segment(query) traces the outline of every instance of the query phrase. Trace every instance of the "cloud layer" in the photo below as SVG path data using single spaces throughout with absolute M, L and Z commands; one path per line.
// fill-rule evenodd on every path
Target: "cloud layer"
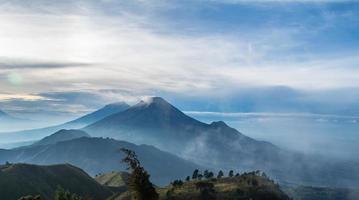
M 216 1 L 197 1 L 182 3 L 176 2 L 148 1 L 45 1 L 29 2 L 25 4 L 20 1 L 0 1 L 0 56 L 0 99 L 9 102 L 9 98 L 27 100 L 45 93 L 85 91 L 103 95 L 104 91 L 121 91 L 114 94 L 132 101 L 138 96 L 167 94 L 205 96 L 228 95 L 244 88 L 281 86 L 307 91 L 334 90 L 359 87 L 358 48 L 354 45 L 359 43 L 354 34 L 358 32 L 358 3 L 307 3 L 294 3 L 233 1 L 220 2 Z

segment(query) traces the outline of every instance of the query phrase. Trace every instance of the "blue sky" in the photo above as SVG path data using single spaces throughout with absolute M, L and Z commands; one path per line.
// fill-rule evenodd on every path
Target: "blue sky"
M 212 0 L 176 1 L 148 1 L 144 0 L 130 1 L 93 0 L 85 1 L 8 1 L 0 0 L 0 109 L 19 114 L 28 113 L 63 113 L 70 118 L 97 108 L 107 103 L 121 100 L 133 103 L 145 96 L 159 95 L 169 99 L 185 110 L 202 110 L 232 112 L 268 112 L 312 112 L 359 115 L 359 92 L 355 92 L 359 86 L 359 3 L 354 1 L 246 1 L 236 0 L 220 1 Z

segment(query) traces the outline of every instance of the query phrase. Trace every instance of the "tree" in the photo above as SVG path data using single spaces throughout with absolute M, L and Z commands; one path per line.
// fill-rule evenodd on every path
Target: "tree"
M 213 183 L 209 182 L 208 182 L 201 181 L 196 183 L 196 187 L 199 191 L 200 189 L 200 199 L 203 200 L 215 200 L 216 198 L 214 187 Z
M 125 158 L 123 158 L 122 162 L 124 162 L 128 164 L 128 170 L 131 170 L 131 174 L 128 180 L 128 187 L 131 194 L 131 196 L 133 200 L 156 200 L 160 197 L 159 196 L 150 180 L 149 179 L 150 176 L 147 172 L 141 165 L 134 151 L 124 148 L 120 150 L 126 154 Z
M 202 180 L 203 176 L 202 174 L 198 174 L 198 178 L 197 176 L 198 180 Z
M 171 183 L 173 187 L 181 187 L 183 185 L 183 181 L 181 180 L 176 180 Z
M 190 176 L 187 176 L 186 179 L 187 182 L 190 181 Z
M 267 174 L 264 172 L 263 171 L 261 176 L 265 178 L 268 178 Z
M 194 180 L 198 178 L 198 176 L 199 170 L 197 169 L 195 169 L 192 175 L 192 179 L 194 179 Z
M 209 172 L 208 175 L 208 177 L 209 179 L 214 177 L 214 173 L 213 172 Z
M 234 171 L 232 170 L 230 170 L 228 175 L 229 177 L 233 177 Z
M 236 173 L 235 177 L 239 177 L 241 175 L 238 173 Z
M 203 174 L 204 178 L 208 179 L 209 178 L 208 175 L 209 175 L 209 171 L 207 170 L 205 170 Z
M 221 169 L 218 173 L 217 178 L 222 178 L 224 175 L 223 171 Z

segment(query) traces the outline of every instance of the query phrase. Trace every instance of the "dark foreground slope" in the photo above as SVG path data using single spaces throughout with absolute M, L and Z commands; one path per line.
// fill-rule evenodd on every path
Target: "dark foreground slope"
M 25 164 L 9 164 L 9 165 L 0 165 L 0 199 L 5 200 L 16 200 L 22 196 L 31 195 L 41 195 L 42 198 L 48 200 L 52 200 L 55 192 L 58 186 L 84 197 L 91 197 L 91 199 L 97 199 L 101 200 L 111 196 L 111 192 L 106 188 L 99 184 L 82 170 L 76 167 L 67 164 L 48 166 L 40 166 Z
M 148 170 L 151 175 L 151 180 L 156 184 L 162 185 L 167 184 L 174 179 L 182 178 L 193 171 L 193 170 L 199 166 L 169 153 L 159 150 L 153 146 L 145 145 L 137 145 L 122 141 L 118 141 L 113 139 L 95 138 L 89 138 L 83 137 L 72 140 L 41 146 L 41 145 L 25 147 L 11 150 L 0 150 L 0 163 L 4 163 L 7 161 L 14 163 L 22 162 L 43 165 L 65 163 L 69 163 L 81 168 L 91 175 L 112 171 L 123 171 L 127 168 L 120 160 L 125 156 L 118 150 L 121 148 L 127 148 L 135 151 L 141 161 L 142 165 Z

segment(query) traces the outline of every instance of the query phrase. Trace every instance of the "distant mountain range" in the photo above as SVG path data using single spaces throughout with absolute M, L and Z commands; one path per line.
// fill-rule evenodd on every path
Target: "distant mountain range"
M 42 128 L 38 129 L 34 129 L 21 131 L 4 133 L 0 133 L 2 142 L 12 143 L 20 141 L 31 141 L 38 140 L 51 134 L 62 129 L 78 129 L 86 126 L 92 123 L 102 119 L 112 114 L 120 112 L 129 108 L 129 105 L 123 102 L 119 102 L 117 103 L 109 104 L 98 110 L 88 114 L 84 116 L 69 122 L 60 125 Z
M 0 163 L 8 160 L 12 162 L 26 162 L 40 164 L 51 164 L 67 162 L 82 168 L 92 175 L 106 171 L 123 169 L 124 165 L 118 168 L 120 157 L 116 151 L 119 147 L 126 146 L 136 151 L 146 167 L 152 175 L 156 183 L 166 183 L 176 177 L 180 178 L 192 171 L 195 167 L 202 166 L 213 169 L 260 170 L 266 171 L 270 176 L 284 183 L 291 183 L 318 186 L 336 186 L 340 187 L 353 186 L 359 186 L 359 164 L 354 161 L 339 161 L 316 156 L 309 156 L 284 150 L 268 142 L 255 140 L 242 134 L 221 121 L 208 124 L 199 121 L 188 116 L 160 97 L 154 97 L 126 109 L 127 105 L 117 104 L 113 107 L 107 106 L 98 111 L 77 120 L 77 123 L 70 122 L 59 126 L 38 130 L 19 132 L 9 136 L 16 136 L 33 137 L 46 136 L 64 127 L 68 124 L 81 124 L 85 122 L 96 121 L 81 129 L 94 137 L 105 137 L 117 139 L 89 138 L 82 137 L 70 140 L 62 141 L 53 135 L 46 139 L 53 138 L 53 142 L 35 146 L 27 146 L 9 150 L 0 150 Z M 157 163 L 153 163 L 153 158 L 157 158 Z
M 1 110 L 0 111 L 0 124 L 1 122 L 4 123 L 22 123 L 29 122 L 29 120 L 21 119 L 13 116 Z M 7 124 L 3 124 L 1 125 L 5 125 Z
M 41 166 L 25 164 L 8 164 L 6 165 L 0 165 L 0 199 L 9 200 L 16 200 L 23 196 L 32 195 L 41 195 L 42 199 L 49 200 L 53 200 L 56 189 L 60 186 L 73 193 L 86 197 L 91 197 L 91 199 L 105 199 L 112 194 L 110 190 L 98 183 L 82 170 L 76 167 L 66 164 L 47 166 Z
M 192 118 L 186 115 L 163 99 L 159 97 L 154 97 L 145 102 L 143 101 L 122 112 L 117 113 L 109 116 L 84 128 L 84 130 L 94 136 L 100 136 L 118 138 L 139 144 L 145 143 L 154 145 L 160 148 L 177 154 L 178 155 L 203 163 L 215 163 L 212 161 L 219 161 L 226 157 L 233 155 L 232 152 L 236 152 L 235 159 L 245 159 L 247 155 L 251 156 L 256 154 L 254 158 L 259 160 L 263 163 L 269 155 L 279 151 L 280 149 L 269 143 L 254 140 L 229 127 L 223 122 L 214 122 L 210 124 L 203 123 Z M 226 164 L 233 163 L 229 160 L 224 163 L 218 163 L 218 167 L 231 166 Z
M 25 119 L 18 118 L 11 115 L 1 110 L 0 111 L 0 131 L 14 130 L 14 129 L 34 123 L 33 121 Z
M 270 143 L 262 141 L 255 140 L 244 135 L 220 121 L 209 124 L 203 123 L 192 118 L 186 115 L 163 99 L 159 97 L 155 97 L 146 101 L 142 101 L 126 110 L 109 116 L 88 126 L 83 129 L 91 135 L 117 138 L 138 144 L 150 144 L 177 155 L 200 165 L 206 166 L 217 169 L 234 169 L 251 170 L 258 169 L 263 170 L 279 180 L 312 185 L 332 185 L 339 186 L 354 185 L 359 185 L 359 163 L 351 162 L 346 163 L 318 157 L 306 156 L 301 154 L 283 150 Z
M 34 143 L 33 145 L 42 145 L 57 144 L 55 143 L 71 140 L 78 138 L 85 137 L 90 137 L 90 135 L 83 131 L 79 130 L 67 130 L 63 129 L 59 131 L 58 131 L 55 133 L 42 139 L 39 141 Z
M 121 148 L 127 148 L 135 151 L 144 167 L 150 172 L 152 181 L 157 184 L 162 185 L 166 184 L 175 179 L 183 178 L 187 175 L 192 173 L 194 169 L 199 168 L 199 166 L 191 162 L 185 160 L 174 155 L 160 150 L 152 146 L 146 145 L 137 145 L 127 142 L 101 138 L 89 138 L 86 134 L 81 131 L 75 131 L 60 131 L 39 141 L 36 145 L 26 146 L 10 150 L 0 150 L 0 163 L 10 162 L 13 163 L 27 163 L 45 165 L 52 164 L 69 163 L 84 169 L 88 174 L 95 175 L 101 173 L 113 171 L 124 171 L 127 166 L 120 162 L 124 155 L 118 150 Z M 74 139 L 67 140 L 69 135 L 74 135 L 75 133 L 79 136 L 86 136 Z

